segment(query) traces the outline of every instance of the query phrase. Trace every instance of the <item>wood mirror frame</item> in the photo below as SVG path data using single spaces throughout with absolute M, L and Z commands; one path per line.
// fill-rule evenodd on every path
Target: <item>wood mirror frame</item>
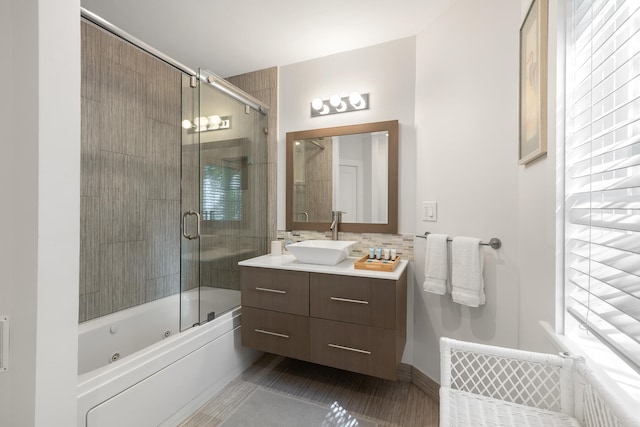
M 306 222 L 294 221 L 293 197 L 294 185 L 294 145 L 296 140 L 308 139 L 386 131 L 388 132 L 388 172 L 387 223 L 340 223 L 338 231 L 362 233 L 366 232 L 392 234 L 397 233 L 398 207 L 398 120 L 353 125 L 292 132 L 288 132 L 286 136 L 286 230 L 311 230 L 324 232 L 329 230 L 330 222 Z

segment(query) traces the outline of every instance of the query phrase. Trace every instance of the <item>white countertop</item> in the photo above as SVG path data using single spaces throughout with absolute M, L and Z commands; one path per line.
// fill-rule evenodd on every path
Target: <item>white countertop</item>
M 279 269 L 331 274 L 374 278 L 394 280 L 398 280 L 408 264 L 408 260 L 401 260 L 398 266 L 391 272 L 385 272 L 355 269 L 354 264 L 358 257 L 350 257 L 336 265 L 324 265 L 300 263 L 293 255 L 264 255 L 239 262 L 239 266 Z

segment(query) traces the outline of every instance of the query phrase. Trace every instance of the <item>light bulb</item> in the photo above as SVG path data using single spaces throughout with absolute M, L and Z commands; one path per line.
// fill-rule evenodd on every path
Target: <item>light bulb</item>
M 342 100 L 338 106 L 336 106 L 336 111 L 338 112 L 342 112 L 346 111 L 347 108 L 347 104 L 343 101 Z
M 182 121 L 181 124 L 184 129 L 191 129 L 193 127 L 193 123 L 190 120 L 186 119 Z
M 203 116 L 196 118 L 196 124 L 200 127 L 206 127 L 208 123 L 208 121 L 207 117 Z
M 362 107 L 364 103 L 363 101 L 364 101 L 360 93 L 356 92 L 352 92 L 349 97 L 349 101 L 352 106 L 356 108 L 358 108 Z
M 342 102 L 340 96 L 338 95 L 332 95 L 330 98 L 330 103 L 333 107 L 337 107 L 340 106 L 341 102 Z
M 300 141 L 295 141 L 295 145 L 298 146 L 300 145 Z
M 330 111 L 328 106 L 327 105 L 323 105 L 322 109 L 318 112 L 323 115 L 330 113 L 328 112 Z
M 212 129 L 219 129 L 222 122 L 222 120 L 220 116 L 216 115 L 213 115 L 208 117 L 208 121 Z
M 313 99 L 311 104 L 312 108 L 316 111 L 320 111 L 324 105 L 322 99 L 318 98 L 314 98 L 316 99 Z

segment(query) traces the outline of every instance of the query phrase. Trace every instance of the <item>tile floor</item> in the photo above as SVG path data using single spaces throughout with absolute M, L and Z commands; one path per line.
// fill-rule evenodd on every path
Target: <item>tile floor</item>
M 438 426 L 438 404 L 432 400 L 421 390 L 411 383 L 398 381 L 394 382 L 273 355 L 266 354 L 180 425 L 180 427 L 204 427 L 219 426 L 234 413 L 250 394 L 259 388 L 271 391 L 320 406 L 329 407 L 336 403 L 350 413 L 359 418 L 374 423 L 381 427 L 396 426 L 408 427 L 415 426 L 425 427 Z M 302 419 L 300 425 L 308 425 Z

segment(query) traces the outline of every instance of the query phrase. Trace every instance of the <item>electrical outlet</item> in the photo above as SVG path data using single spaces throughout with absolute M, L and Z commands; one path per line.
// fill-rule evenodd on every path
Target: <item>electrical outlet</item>
M 437 202 L 433 201 L 423 201 L 422 205 L 423 207 L 423 211 L 422 220 L 425 221 L 430 221 L 434 222 L 437 221 Z

